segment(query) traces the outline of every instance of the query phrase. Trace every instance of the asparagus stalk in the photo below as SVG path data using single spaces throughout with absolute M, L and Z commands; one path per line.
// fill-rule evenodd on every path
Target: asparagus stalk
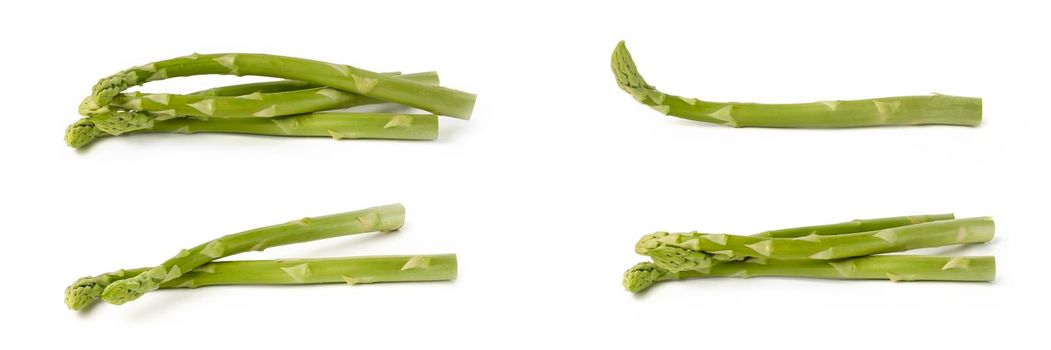
M 660 281 L 695 278 L 718 277 L 738 277 L 742 278 L 772 276 L 841 279 L 882 279 L 896 281 L 992 281 L 995 277 L 995 258 L 990 256 L 959 257 L 937 256 L 885 255 L 887 256 L 869 256 L 828 261 L 806 260 L 771 260 L 764 264 L 757 264 L 746 262 L 729 262 L 715 265 L 708 271 L 697 271 L 689 270 L 674 272 L 662 268 L 656 264 L 647 262 L 640 263 L 625 271 L 623 285 L 627 290 L 634 293 L 639 292 Z
M 775 259 L 807 259 L 828 260 L 949 245 L 987 242 L 993 238 L 995 226 L 990 217 L 973 218 L 937 221 L 864 232 L 823 236 L 811 235 L 794 238 L 775 238 L 692 232 L 686 233 L 675 233 L 659 232 L 645 236 L 636 244 L 636 252 L 649 256 L 662 268 L 675 272 L 687 270 L 705 270 L 711 268 L 713 260 L 724 261 L 739 257 L 751 257 Z
M 114 98 L 124 90 L 147 82 L 171 78 L 206 74 L 249 75 L 265 76 L 302 81 L 358 94 L 377 99 L 406 105 L 441 115 L 469 119 L 475 100 L 475 95 L 464 92 L 425 84 L 369 71 L 350 66 L 298 58 L 261 54 L 233 53 L 216 54 L 196 54 L 152 63 L 122 71 L 100 80 L 93 88 L 89 107 L 97 108 L 110 105 Z
M 239 118 L 287 116 L 325 110 L 340 109 L 363 105 L 383 103 L 383 101 L 327 87 L 314 87 L 288 91 L 264 93 L 258 91 L 238 96 L 219 96 L 200 94 L 182 95 L 178 94 L 132 93 L 120 93 L 113 99 L 112 104 L 122 109 L 155 113 L 161 120 L 187 116 L 210 118 Z M 296 86 L 288 83 L 277 82 L 266 84 L 262 83 L 225 87 L 211 90 L 210 93 L 229 93 L 237 90 L 258 89 L 275 89 Z M 398 76 L 405 79 L 433 86 L 438 84 L 437 75 L 433 72 Z M 103 111 L 113 108 L 108 106 Z M 93 111 L 86 111 L 89 116 Z
M 438 119 L 436 115 L 430 114 L 351 113 L 345 112 L 324 112 L 269 118 L 222 118 L 212 119 L 178 118 L 156 122 L 156 116 L 148 112 L 114 111 L 82 119 L 67 128 L 65 140 L 69 146 L 75 148 L 83 147 L 101 137 L 120 135 L 124 133 L 231 133 L 282 136 L 300 136 L 331 137 L 335 139 L 381 139 L 432 140 L 438 137 Z
M 871 219 L 858 219 L 840 223 L 800 227 L 766 231 L 753 235 L 759 237 L 782 238 L 794 238 L 812 235 L 822 236 L 871 231 L 879 230 L 934 221 L 951 220 L 955 218 L 952 213 L 944 214 L 922 215 L 891 217 Z
M 134 300 L 151 291 L 158 289 L 162 283 L 173 280 L 185 273 L 217 259 L 249 251 L 259 251 L 271 247 L 317 240 L 359 233 L 396 230 L 402 226 L 404 219 L 404 207 L 398 203 L 355 211 L 312 218 L 305 218 L 287 223 L 254 229 L 224 236 L 188 249 L 184 249 L 172 258 L 133 277 L 115 281 L 105 287 L 102 293 L 102 300 L 112 304 L 121 304 Z
M 296 80 L 277 80 L 272 81 L 232 85 L 213 88 L 190 93 L 192 95 L 223 96 L 241 96 L 256 93 L 266 93 L 283 92 L 306 89 L 324 87 L 320 85 Z M 409 77 L 416 76 L 426 80 L 428 85 L 439 85 L 439 78 L 436 71 L 402 75 L 400 72 L 390 72 L 381 74 L 396 76 L 413 80 L 417 80 Z
M 431 140 L 436 139 L 438 134 L 438 119 L 436 115 L 428 114 L 353 113 L 337 112 L 321 112 L 272 118 L 245 118 L 211 119 L 207 120 L 184 118 L 155 122 L 151 128 L 136 131 L 136 133 L 232 133 L 279 136 L 301 136 L 330 137 L 336 139 L 380 139 Z
M 450 280 L 455 279 L 457 274 L 457 262 L 455 254 L 436 255 L 351 257 L 335 258 L 263 260 L 216 262 L 206 264 L 160 285 L 160 289 L 177 288 L 193 288 L 216 285 L 274 284 L 301 284 L 334 283 L 362 284 L 371 283 Z M 121 270 L 96 276 L 80 278 L 66 289 L 65 302 L 71 310 L 81 310 L 97 301 L 104 289 L 112 282 L 147 272 L 152 268 Z
M 614 50 L 611 61 L 612 70 L 621 89 L 633 96 L 637 101 L 654 109 L 663 114 L 691 120 L 740 127 L 817 128 L 833 128 L 896 125 L 911 125 L 934 124 L 976 126 L 980 124 L 982 116 L 982 102 L 980 98 L 962 97 L 936 94 L 931 96 L 909 96 L 854 100 L 843 100 L 788 104 L 728 103 L 712 102 L 666 94 L 647 84 L 639 72 L 623 41 Z

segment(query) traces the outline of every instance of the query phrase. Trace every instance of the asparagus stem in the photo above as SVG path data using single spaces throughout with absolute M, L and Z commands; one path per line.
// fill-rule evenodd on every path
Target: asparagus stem
M 231 133 L 282 136 L 302 136 L 331 137 L 335 139 L 381 139 L 432 140 L 438 137 L 438 117 L 432 114 L 407 114 L 324 112 L 269 118 L 220 118 L 212 119 L 178 118 L 157 122 L 152 114 L 145 112 L 116 111 L 81 119 L 66 129 L 66 141 L 69 146 L 76 148 L 82 147 L 101 137 L 123 134 L 128 129 L 132 133 Z
M 995 227 L 993 220 L 987 217 L 935 221 L 873 231 L 821 236 L 814 235 L 792 238 L 775 238 L 692 232 L 686 233 L 675 233 L 659 232 L 645 236 L 636 244 L 636 251 L 641 254 L 648 255 L 662 268 L 675 272 L 687 270 L 703 270 L 713 267 L 712 260 L 725 261 L 739 257 L 751 257 L 775 259 L 807 259 L 828 260 L 949 245 L 987 242 L 993 238 Z
M 979 125 L 982 117 L 982 102 L 980 98 L 961 97 L 944 95 L 891 97 L 859 100 L 844 100 L 789 104 L 726 103 L 712 102 L 666 94 L 647 84 L 639 72 L 623 41 L 621 41 L 613 52 L 611 66 L 619 86 L 638 101 L 666 115 L 697 121 L 740 127 L 819 128 L 861 127 L 866 126 L 935 124 L 973 126 Z
M 729 262 L 715 265 L 708 271 L 697 271 L 689 270 L 678 272 L 666 270 L 653 263 L 642 262 L 625 272 L 623 284 L 629 292 L 639 292 L 660 281 L 695 278 L 720 277 L 739 277 L 744 278 L 769 276 L 844 279 L 884 279 L 894 281 L 992 281 L 995 277 L 995 258 L 990 256 L 959 257 L 937 256 L 885 255 L 887 256 L 869 256 L 827 261 L 805 260 L 771 260 L 762 265 L 746 262 Z
M 398 203 L 355 211 L 312 218 L 305 218 L 287 223 L 264 227 L 224 236 L 188 249 L 184 249 L 172 258 L 133 277 L 112 282 L 102 291 L 102 300 L 112 304 L 120 304 L 137 299 L 144 294 L 159 288 L 162 283 L 172 280 L 200 266 L 221 258 L 249 251 L 261 251 L 270 247 L 311 241 L 359 233 L 396 230 L 402 226 L 404 219 L 404 207 Z
M 954 219 L 954 214 L 944 214 L 922 215 L 891 217 L 871 219 L 858 219 L 846 222 L 831 224 L 799 227 L 766 231 L 753 235 L 759 237 L 782 238 L 791 238 L 802 237 L 810 235 L 832 235 L 861 232 L 872 231 L 928 222 Z
M 249 75 L 267 76 L 302 81 L 354 93 L 381 100 L 403 104 L 441 115 L 469 119 L 476 98 L 473 94 L 436 86 L 429 86 L 424 84 L 348 66 L 298 58 L 261 54 L 233 53 L 217 54 L 196 54 L 152 63 L 132 68 L 102 79 L 94 86 L 91 101 L 95 108 L 109 105 L 118 94 L 130 87 L 153 81 L 171 78 L 206 74 Z
M 272 284 L 303 284 L 336 283 L 361 284 L 372 283 L 449 280 L 455 279 L 457 272 L 457 263 L 455 254 L 437 255 L 352 257 L 343 258 L 293 259 L 217 262 L 202 266 L 180 277 L 162 284 L 162 288 L 192 288 L 217 285 Z
M 315 87 L 288 91 L 264 93 L 256 92 L 235 96 L 218 96 L 199 94 L 182 95 L 178 94 L 128 93 L 117 94 L 111 104 L 123 109 L 157 114 L 162 119 L 189 116 L 207 118 L 239 118 L 287 116 L 325 110 L 340 109 L 363 105 L 383 103 L 383 101 L 326 87 Z M 231 86 L 214 89 L 209 93 L 229 93 L 237 90 L 258 89 L 275 89 L 295 86 L 295 84 L 276 82 Z M 434 72 L 398 76 L 402 78 L 429 85 L 437 85 L 437 76 Z
M 296 80 L 279 80 L 273 81 L 241 84 L 218 87 L 191 93 L 191 95 L 224 96 L 241 96 L 256 93 L 268 93 L 283 92 L 306 89 L 324 87 L 320 85 Z M 437 72 L 426 72 L 407 74 L 402 75 L 400 72 L 381 73 L 387 75 L 391 75 L 420 82 L 429 85 L 439 85 L 440 81 Z
M 160 289 L 179 288 L 192 288 L 215 285 L 274 284 L 296 284 L 337 283 L 360 284 L 371 283 L 450 280 L 455 279 L 457 274 L 457 262 L 455 254 L 433 255 L 352 257 L 311 259 L 291 259 L 214 262 L 203 265 L 174 279 L 161 284 Z M 105 287 L 115 281 L 138 275 L 151 269 L 144 268 L 121 270 L 79 279 L 66 289 L 65 302 L 71 310 L 81 310 L 97 301 Z M 405 268 L 410 261 L 425 261 L 426 264 L 415 263 Z
M 233 133 L 280 136 L 302 136 L 331 137 L 335 139 L 381 139 L 432 140 L 438 137 L 438 119 L 436 115 L 430 114 L 347 113 L 339 112 L 321 112 L 300 115 L 270 118 L 223 118 L 206 120 L 183 118 L 155 122 L 151 128 L 135 131 L 139 133 Z

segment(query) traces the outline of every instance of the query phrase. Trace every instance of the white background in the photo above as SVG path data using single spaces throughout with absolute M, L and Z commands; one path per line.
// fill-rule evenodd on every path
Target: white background
M 1048 82 L 1048 10 L 1007 1 L 995 3 L 884 1 L 865 3 L 786 1 L 717 3 L 528 1 L 517 4 L 446 1 L 292 2 L 270 5 L 217 2 L 88 2 L 2 5 L 2 147 L 3 277 L 2 347 L 242 347 L 246 345 L 349 348 L 602 347 L 762 348 L 896 347 L 987 348 L 1017 341 L 1042 342 L 1048 310 L 1047 218 Z M 154 135 L 105 139 L 82 152 L 63 145 L 63 128 L 78 118 L 75 108 L 97 79 L 124 68 L 193 52 L 263 52 L 345 63 L 376 71 L 440 71 L 443 85 L 479 94 L 472 121 L 444 118 L 437 142 L 355 141 L 215 135 Z M 997 256 L 996 283 L 904 283 L 763 278 L 700 280 L 662 284 L 636 297 L 620 287 L 621 271 L 643 259 L 631 250 L 638 236 L 658 230 L 697 230 L 739 233 L 860 218 L 942 212 L 996 217 L 999 236 L 989 245 L 932 252 Z M 449 283 L 290 287 L 222 287 L 156 292 L 123 306 L 102 305 L 79 315 L 64 308 L 61 292 L 78 276 L 157 263 L 185 247 L 242 229 L 393 202 L 405 203 L 409 221 L 402 231 L 385 236 L 363 235 L 245 254 L 237 259 L 458 252 L 461 278 Z M 797 102 L 938 93 L 984 97 L 984 123 L 978 128 L 936 126 L 837 130 L 731 129 L 660 116 L 617 89 L 608 67 L 612 48 L 625 38 L 646 80 L 667 92 L 718 101 Z M 146 85 L 145 91 L 186 92 L 240 80 L 228 77 L 196 77 Z

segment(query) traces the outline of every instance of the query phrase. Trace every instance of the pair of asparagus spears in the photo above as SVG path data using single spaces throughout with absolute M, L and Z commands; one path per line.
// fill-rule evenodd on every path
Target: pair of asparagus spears
M 707 277 L 737 277 L 776 276 L 847 279 L 888 279 L 892 281 L 934 280 L 939 281 L 992 281 L 995 276 L 995 259 L 990 256 L 971 256 L 872 255 L 924 248 L 989 242 L 993 237 L 995 229 L 993 219 L 986 217 L 957 219 L 951 214 L 938 214 L 859 220 L 827 225 L 811 226 L 769 231 L 749 236 L 695 232 L 681 233 L 659 232 L 644 236 L 635 246 L 636 252 L 650 257 L 652 261 L 637 264 L 625 272 L 623 284 L 628 291 L 639 292 L 660 281 Z
M 982 99 L 936 94 L 929 96 L 908 96 L 855 100 L 839 100 L 789 104 L 729 103 L 713 102 L 667 94 L 658 90 L 643 79 L 623 41 L 614 50 L 611 59 L 611 66 L 619 87 L 639 102 L 663 114 L 690 120 L 737 127 L 814 128 L 834 128 L 874 126 L 939 124 L 944 125 L 977 126 L 982 122 Z
M 260 251 L 272 247 L 369 232 L 385 232 L 399 229 L 404 223 L 405 212 L 402 204 L 393 204 L 337 214 L 303 219 L 227 235 L 182 251 L 157 266 L 117 271 L 78 279 L 66 289 L 65 303 L 72 310 L 81 310 L 93 304 L 99 299 L 112 304 L 122 304 L 136 299 L 149 292 L 162 288 L 192 288 L 214 285 L 247 284 L 296 284 L 341 283 L 356 284 L 390 282 L 452 280 L 457 276 L 457 262 L 455 254 L 428 255 L 354 257 L 213 262 L 218 259 L 249 251 Z
M 151 63 L 131 68 L 102 79 L 93 87 L 92 94 L 81 103 L 79 111 L 84 117 L 67 128 L 65 138 L 68 145 L 75 148 L 83 147 L 100 137 L 134 133 L 190 133 L 209 132 L 291 136 L 323 136 L 337 139 L 366 138 L 425 140 L 436 139 L 438 130 L 437 114 L 469 120 L 475 101 L 475 95 L 439 86 L 439 78 L 435 72 L 409 74 L 372 72 L 346 65 L 289 57 L 261 54 L 230 53 L 226 54 L 196 54 Z M 220 87 L 188 94 L 123 92 L 129 88 L 153 81 L 204 74 L 251 75 L 280 78 L 287 80 Z M 393 102 L 433 113 L 421 114 L 321 112 L 384 102 Z

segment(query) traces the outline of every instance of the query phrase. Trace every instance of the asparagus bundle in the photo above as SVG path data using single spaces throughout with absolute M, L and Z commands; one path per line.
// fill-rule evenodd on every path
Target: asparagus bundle
M 853 100 L 822 101 L 810 103 L 782 104 L 768 104 L 727 102 L 712 102 L 666 94 L 646 82 L 638 71 L 634 62 L 622 40 L 612 53 L 611 66 L 619 87 L 639 102 L 663 114 L 691 120 L 738 127 L 815 128 L 834 128 L 897 125 L 914 125 L 933 124 L 975 126 L 980 124 L 982 116 L 982 102 L 980 98 L 962 97 L 937 94 L 930 96 L 908 96 Z
M 258 54 L 231 53 L 185 56 L 135 67 L 102 79 L 93 87 L 92 94 L 80 103 L 79 111 L 84 117 L 67 128 L 65 138 L 68 145 L 75 148 L 83 147 L 99 137 L 114 136 L 130 133 L 188 133 L 209 132 L 288 136 L 320 136 L 338 139 L 361 138 L 431 140 L 437 138 L 438 114 L 469 120 L 474 105 L 475 95 L 438 86 L 439 78 L 435 72 L 409 74 L 372 72 L 349 66 L 289 57 Z M 203 74 L 254 75 L 281 78 L 286 80 L 219 87 L 184 95 L 163 93 L 123 92 L 129 88 L 152 81 Z M 378 113 L 318 113 L 385 102 L 397 103 L 429 112 L 433 114 Z
M 404 221 L 404 208 L 400 203 L 338 214 L 302 219 L 227 235 L 182 251 L 157 266 L 116 271 L 78 279 L 66 289 L 65 302 L 71 310 L 80 310 L 100 299 L 112 304 L 121 304 L 134 300 L 151 291 L 162 288 L 195 288 L 201 286 L 235 284 L 295 284 L 340 283 L 356 284 L 386 282 L 449 280 L 456 277 L 456 255 L 430 255 L 268 260 L 213 262 L 218 259 L 248 251 L 261 251 L 267 248 L 367 232 L 385 232 L 399 229 Z
M 737 277 L 770 276 L 857 279 L 888 279 L 894 281 L 930 280 L 949 281 L 991 281 L 995 275 L 995 260 L 991 257 L 889 256 L 873 255 L 928 247 L 989 242 L 994 237 L 995 225 L 989 217 L 955 219 L 951 213 L 858 220 L 841 223 L 766 231 L 750 236 L 694 232 L 682 233 L 657 232 L 642 237 L 636 245 L 636 252 L 650 257 L 652 262 L 640 263 L 625 272 L 623 285 L 631 292 L 638 292 L 659 281 L 703 277 Z

